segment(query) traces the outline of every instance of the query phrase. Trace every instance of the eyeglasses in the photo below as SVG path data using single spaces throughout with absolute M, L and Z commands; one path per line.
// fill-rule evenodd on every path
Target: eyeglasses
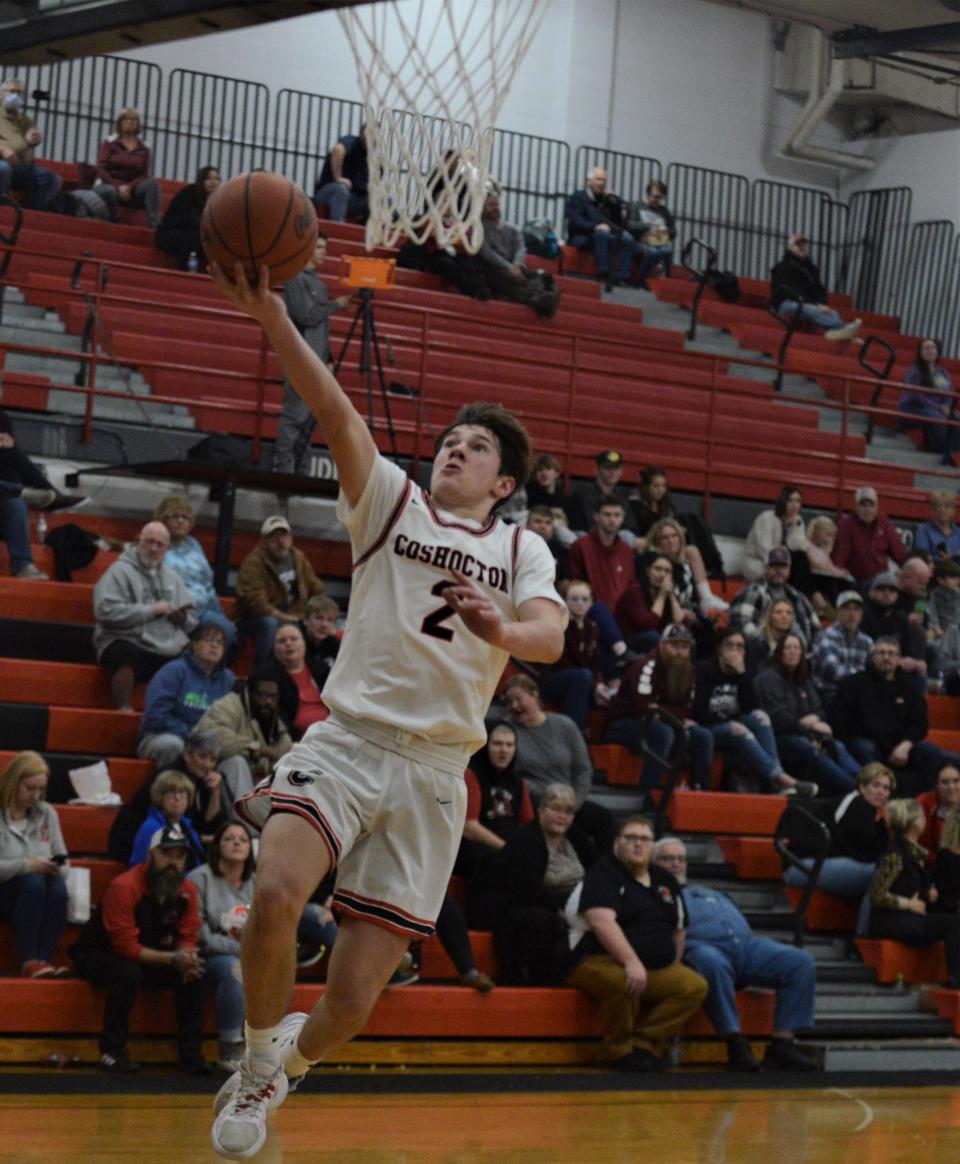
M 625 834 L 621 834 L 621 839 L 629 843 L 636 844 L 652 844 L 654 839 L 652 836 L 647 835 Z
M 686 856 L 672 855 L 661 855 L 657 860 L 662 864 L 687 864 L 687 860 Z

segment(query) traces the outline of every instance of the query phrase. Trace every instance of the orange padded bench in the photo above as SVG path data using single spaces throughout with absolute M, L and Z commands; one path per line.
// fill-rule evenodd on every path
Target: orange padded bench
M 102 755 L 135 756 L 138 737 L 140 717 L 135 714 L 99 709 L 80 709 L 71 707 L 51 706 L 49 710 L 49 721 L 46 747 L 53 751 L 78 752 Z
M 113 807 L 82 805 L 57 805 L 57 811 L 68 852 L 95 855 L 105 855 L 107 851 L 107 842 L 109 831 L 119 809 Z
M 821 890 L 813 890 L 805 917 L 805 925 L 807 929 L 817 931 L 853 934 L 857 926 L 859 901 L 839 897 Z M 792 906 L 796 908 L 802 895 L 802 889 L 785 887 L 785 893 Z
M 716 842 L 722 853 L 726 862 L 735 865 L 738 879 L 782 881 L 783 874 L 781 861 L 774 847 L 772 837 L 758 836 L 717 836 Z
M 786 805 L 786 798 L 779 795 L 762 795 L 700 791 L 682 791 L 675 793 L 668 808 L 668 813 L 674 830 L 682 832 L 743 834 L 772 837 Z
M 931 982 L 942 983 L 946 980 L 947 974 L 942 942 L 935 942 L 930 947 L 918 948 L 910 947 L 894 940 L 856 938 L 855 941 L 864 963 L 875 970 L 879 983 L 891 983 L 902 977 L 904 983 Z

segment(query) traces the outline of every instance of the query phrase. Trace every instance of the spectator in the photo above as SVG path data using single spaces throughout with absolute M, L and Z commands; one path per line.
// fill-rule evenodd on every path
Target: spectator
M 927 701 L 913 678 L 901 671 L 902 658 L 898 641 L 891 637 L 881 636 L 875 642 L 870 660 L 863 671 L 849 676 L 838 684 L 836 697 L 831 706 L 831 720 L 838 738 L 846 743 L 850 751 L 861 763 L 882 762 L 890 765 L 898 774 L 898 782 L 914 794 L 932 787 L 944 757 L 940 749 L 925 738 L 928 731 Z
M 922 677 L 926 675 L 926 664 L 923 657 L 926 649 L 926 638 L 921 629 L 913 626 L 908 615 L 899 605 L 900 594 L 897 575 L 889 571 L 876 576 L 871 582 L 864 608 L 863 630 L 875 641 L 882 636 L 897 638 L 902 655 L 900 667 L 904 673 L 916 674 Z
M 288 314 L 310 347 L 325 364 L 332 368 L 332 357 L 330 347 L 330 318 L 350 303 L 348 294 L 329 301 L 326 285 L 320 274 L 327 251 L 327 234 L 319 230 L 311 261 L 300 273 L 286 283 L 283 294 Z M 311 409 L 299 396 L 288 379 L 283 377 L 283 404 L 273 449 L 272 468 L 274 472 L 304 475 L 308 469 L 309 447 L 315 423 Z
M 217 1067 L 231 1074 L 244 1051 L 243 1021 L 245 1004 L 240 963 L 240 942 L 253 897 L 254 858 L 251 837 L 245 825 L 235 821 L 222 824 L 211 841 L 208 861 L 190 872 L 186 878 L 197 888 L 201 923 L 198 946 L 204 966 L 204 985 L 214 990 L 219 1045 Z
M 640 254 L 638 281 L 640 288 L 650 290 L 647 280 L 659 266 L 665 276 L 669 276 L 672 268 L 673 246 L 677 231 L 673 215 L 664 204 L 668 189 L 662 181 L 655 179 L 646 184 L 645 201 L 630 204 L 627 227 L 637 241 L 637 248 Z
M 914 361 L 905 372 L 903 383 L 909 387 L 901 394 L 897 411 L 921 418 L 920 428 L 925 433 L 926 450 L 941 456 L 941 463 L 951 468 L 955 467 L 953 455 L 960 447 L 960 429 L 946 422 L 953 421 L 956 404 L 956 390 L 949 375 L 940 363 L 942 347 L 938 339 L 927 338 L 920 340 Z M 905 429 L 913 426 L 909 420 L 901 419 L 897 426 Z
M 620 502 L 623 512 L 621 527 L 631 535 L 635 535 L 633 513 L 629 500 L 629 490 L 621 481 L 623 470 L 623 456 L 615 450 L 604 450 L 596 456 L 596 473 L 594 481 L 580 484 L 575 487 L 567 503 L 567 511 L 572 529 L 580 531 L 589 531 L 595 526 L 601 505 L 606 502 Z M 627 536 L 626 540 L 632 544 L 633 537 Z
M 630 504 L 633 511 L 634 524 L 638 537 L 638 549 L 646 548 L 646 537 L 653 525 L 662 518 L 677 517 L 672 501 L 666 471 L 658 466 L 646 466 L 639 472 L 639 484 L 636 496 L 631 498 Z
M 165 525 L 170 536 L 170 543 L 163 564 L 178 574 L 191 594 L 198 621 L 214 622 L 223 629 L 228 647 L 233 645 L 237 630 L 224 612 L 213 584 L 213 571 L 199 542 L 191 534 L 196 513 L 188 498 L 181 495 L 172 495 L 165 498 L 156 508 L 153 518 Z
M 858 318 L 846 324 L 827 302 L 828 296 L 817 267 L 811 260 L 808 253 L 808 240 L 799 232 L 790 236 L 784 255 L 771 271 L 771 306 L 786 321 L 798 316 L 801 321 L 823 331 L 825 339 L 836 341 L 850 340 L 858 334 L 862 321 Z
M 872 486 L 862 486 L 855 491 L 855 513 L 842 516 L 838 526 L 837 539 L 833 554 L 834 565 L 849 571 L 858 583 L 862 583 L 889 569 L 889 557 L 899 563 L 903 561 L 907 552 L 898 533 L 890 520 L 878 511 L 877 492 Z
M 176 826 L 188 851 L 185 869 L 191 869 L 204 860 L 204 848 L 200 838 L 187 814 L 195 802 L 195 788 L 188 775 L 173 769 L 162 771 L 153 781 L 150 788 L 151 806 L 135 837 L 129 862 L 130 866 L 137 865 L 146 860 L 152 840 L 159 830 Z
M 574 823 L 577 798 L 571 786 L 555 781 L 543 789 L 535 819 L 517 829 L 502 848 L 500 861 L 501 889 L 504 899 L 494 935 L 502 979 L 507 984 L 541 986 L 557 984 L 566 958 L 566 932 L 563 920 L 563 907 L 575 886 L 581 882 L 587 869 L 599 859 L 600 853 Z
M 923 793 L 916 798 L 924 812 L 925 826 L 919 838 L 919 842 L 927 852 L 927 862 L 932 865 L 941 844 L 941 839 L 944 829 L 944 823 L 951 813 L 960 803 L 960 767 L 955 759 L 949 757 L 944 759 L 937 773 L 935 788 Z
M 619 536 L 623 518 L 623 503 L 618 499 L 610 499 L 603 502 L 597 510 L 595 526 L 586 534 L 576 540 L 570 549 L 567 566 L 571 579 L 589 583 L 595 601 L 588 614 L 599 626 L 604 647 L 623 665 L 632 658 L 612 612 L 624 591 L 635 578 L 635 556 L 629 545 Z
M 119 205 L 145 210 L 148 226 L 155 231 L 160 222 L 160 184 L 151 175 L 151 151 L 140 137 L 142 126 L 140 115 L 136 109 L 125 107 L 119 111 L 115 125 L 115 134 L 102 142 L 98 153 L 94 191 L 106 202 L 112 222 L 118 220 L 117 209 Z
M 362 126 L 357 135 L 348 134 L 340 137 L 327 156 L 319 178 L 313 199 L 319 214 L 326 207 L 328 218 L 335 222 L 344 222 L 348 215 L 365 223 L 369 213 L 368 198 L 369 172 L 366 133 Z
M 506 709 L 517 734 L 516 771 L 526 782 L 534 799 L 538 799 L 554 781 L 569 785 L 574 789 L 578 806 L 575 822 L 578 828 L 592 839 L 599 851 L 609 851 L 615 831 L 612 818 L 606 809 L 588 799 L 592 787 L 593 765 L 582 735 L 572 720 L 562 714 L 544 712 L 537 685 L 528 675 L 518 674 L 509 679 L 503 692 Z
M 567 512 L 568 500 L 563 493 L 562 467 L 556 457 L 548 453 L 539 455 L 533 465 L 530 478 L 525 487 L 530 512 L 537 506 L 547 506 L 553 515 L 558 535 L 566 545 L 573 540 L 574 535 L 569 531 Z
M 41 469 L 17 442 L 11 418 L 4 408 L 0 408 L 0 502 L 6 496 L 20 498 L 28 507 L 49 512 L 85 505 L 88 499 L 82 496 L 62 494 L 49 480 Z M 4 528 L 1 517 L 0 528 Z
M 821 628 L 820 621 L 809 599 L 789 583 L 791 568 L 791 555 L 787 546 L 777 546 L 769 552 L 763 578 L 751 583 L 736 595 L 730 609 L 730 624 L 742 630 L 747 638 L 755 638 L 760 635 L 763 616 L 770 605 L 778 599 L 785 599 L 794 605 L 797 632 L 805 651 L 810 649 Z
M 918 554 L 912 553 L 906 557 L 897 574 L 897 606 L 906 616 L 909 629 L 909 646 L 905 654 L 919 665 L 914 668 L 924 677 L 927 671 L 938 673 L 938 653 L 936 641 L 944 636 L 939 624 L 930 621 L 930 597 L 928 589 L 933 571 L 929 563 Z
M 792 602 L 784 598 L 776 600 L 768 606 L 760 625 L 760 634 L 755 638 L 747 639 L 747 664 L 750 671 L 755 672 L 768 662 L 785 636 L 790 633 L 798 634 L 795 609 Z
M 42 133 L 35 127 L 33 119 L 24 112 L 24 91 L 22 81 L 10 77 L 0 87 L 0 198 L 6 197 L 11 189 L 26 191 L 28 207 L 38 210 L 47 210 L 60 192 L 62 180 L 58 174 L 34 164 L 35 147 L 42 141 Z
M 812 583 L 812 592 L 810 596 L 819 615 L 832 618 L 835 613 L 837 595 L 855 581 L 849 570 L 836 566 L 831 557 L 837 537 L 837 525 L 831 518 L 821 515 L 812 519 L 807 527 L 806 555 Z
M 574 581 L 565 585 L 562 590 L 570 617 L 565 631 L 564 650 L 558 661 L 543 668 L 540 677 L 540 692 L 548 702 L 560 704 L 563 713 L 573 721 L 585 736 L 588 730 L 588 713 L 592 702 L 599 707 L 607 706 L 612 693 L 604 678 L 601 663 L 600 628 L 588 613 L 594 604 L 589 583 Z
M 824 707 L 810 678 L 800 638 L 791 632 L 780 641 L 769 664 L 758 675 L 755 681 L 755 692 L 759 704 L 770 716 L 780 760 L 792 771 L 804 774 L 805 781 L 796 792 L 813 795 L 822 789 L 829 795 L 846 792 L 853 788 L 859 769 L 858 763 L 839 739 L 834 738 L 834 730 L 824 717 Z
M 814 683 L 824 703 L 828 704 L 833 700 L 838 683 L 848 676 L 863 671 L 873 650 L 874 640 L 860 629 L 863 616 L 863 598 L 857 590 L 846 590 L 838 596 L 836 621 L 818 637 L 812 652 L 812 671 Z
M 607 172 L 598 167 L 588 172 L 585 189 L 576 192 L 568 197 L 565 211 L 567 240 L 579 250 L 592 250 L 595 256 L 598 280 L 614 285 L 629 280 L 636 247 L 635 238 L 624 227 L 622 201 L 606 191 Z M 612 275 L 609 269 L 612 262 L 617 262 L 617 275 Z
M 0 482 L 0 536 L 7 544 L 11 577 L 23 580 L 47 580 L 49 576 L 34 565 L 31 551 L 29 520 L 27 509 L 32 491 L 11 484 L 9 490 Z
M 526 250 L 522 232 L 516 227 L 502 222 L 499 192 L 499 188 L 494 186 L 488 190 L 482 214 L 483 240 L 478 256 L 483 275 L 493 296 L 517 302 L 529 307 L 545 318 L 552 318 L 559 304 L 560 294 L 552 277 L 546 271 L 529 269 L 526 264 Z
M 545 505 L 536 504 L 530 507 L 527 517 L 526 527 L 543 538 L 554 559 L 556 567 L 556 583 L 568 579 L 568 546 L 558 537 L 555 510 Z
M 957 496 L 953 491 L 939 490 L 930 494 L 930 502 L 932 513 L 931 519 L 917 528 L 914 538 L 914 551 L 928 554 L 934 563 L 942 558 L 955 558 L 960 556 L 960 525 L 955 520 Z
M 870 886 L 870 914 L 869 933 L 872 938 L 892 939 L 913 947 L 925 947 L 943 939 L 947 974 L 946 987 L 952 990 L 960 989 L 960 914 L 932 912 L 937 895 L 926 866 L 926 851 L 917 843 L 925 825 L 923 809 L 914 800 L 893 800 L 887 807 L 886 815 L 891 835 L 889 845 L 879 861 Z
M 744 915 L 729 896 L 713 888 L 688 884 L 686 848 L 681 839 L 667 836 L 655 842 L 653 863 L 674 876 L 680 885 L 687 921 L 683 961 L 706 980 L 709 990 L 704 1007 L 717 1033 L 726 1041 L 729 1066 L 738 1071 L 758 1072 L 762 1064 L 754 1057 L 749 1040 L 742 1035 L 735 990 L 751 986 L 773 988 L 777 994 L 773 1037 L 762 1060 L 765 1067 L 808 1072 L 816 1070 L 816 1062 L 795 1045 L 796 1031 L 813 1029 L 817 968 L 810 952 L 756 935 Z
M 587 872 L 576 906 L 588 928 L 573 949 L 567 985 L 578 987 L 600 1003 L 603 1029 L 601 1060 L 612 1068 L 632 1073 L 658 1070 L 671 1040 L 707 998 L 707 982 L 683 963 L 685 914 L 680 887 L 673 874 L 651 863 L 654 840 L 652 824 L 645 816 L 632 815 L 621 824 L 612 855 L 605 856 Z
M 744 545 L 741 573 L 750 582 L 758 581 L 764 574 L 770 552 L 777 547 L 786 547 L 791 554 L 791 575 L 796 579 L 809 572 L 806 561 L 806 548 L 807 542 L 802 513 L 802 494 L 796 486 L 787 484 L 782 487 L 773 510 L 767 510 L 758 515 L 751 526 Z M 797 569 L 802 562 L 803 570 Z
M 817 881 L 817 888 L 842 897 L 861 898 L 867 892 L 877 863 L 886 846 L 889 836 L 884 816 L 886 806 L 896 785 L 893 773 L 884 764 L 872 763 L 863 767 L 857 777 L 857 789 L 823 803 L 824 816 L 830 834 L 828 850 Z M 793 838 L 788 838 L 788 846 L 808 873 L 814 867 L 814 854 Z M 784 881 L 790 887 L 803 888 L 806 883 L 805 873 L 789 864 L 784 871 Z M 859 926 L 857 932 L 863 932 L 865 926 Z
M 261 668 L 270 657 L 278 627 L 282 624 L 295 623 L 303 616 L 307 601 L 314 595 L 324 593 L 324 586 L 301 551 L 294 546 L 291 526 L 285 517 L 276 515 L 265 519 L 261 526 L 261 541 L 241 563 L 236 580 L 237 602 L 235 616 L 240 636 L 254 636 L 255 667 Z
M 220 170 L 215 166 L 207 165 L 199 169 L 195 180 L 192 184 L 184 186 L 173 198 L 167 207 L 155 233 L 155 244 L 156 248 L 174 257 L 180 270 L 189 270 L 194 262 L 204 269 L 207 261 L 200 230 L 201 216 L 208 197 L 217 189 L 221 182 Z
M 683 524 L 677 518 L 664 518 L 658 520 L 649 530 L 647 540 L 647 553 L 664 553 L 673 563 L 675 591 L 685 609 L 694 611 L 699 616 L 705 613 L 721 613 L 728 610 L 728 604 L 712 593 L 706 573 L 702 555 L 696 546 L 688 545 Z
M 239 692 L 230 692 L 211 705 L 197 725 L 198 731 L 214 734 L 219 744 L 218 768 L 229 788 L 227 811 L 232 816 L 232 803 L 251 790 L 254 783 L 272 772 L 275 763 L 290 750 L 293 742 L 288 728 L 279 712 L 279 684 L 273 673 L 259 672 L 250 677 Z
M 336 624 L 340 614 L 340 609 L 336 601 L 324 594 L 312 596 L 307 602 L 304 611 L 304 615 L 299 625 L 304 638 L 307 658 L 321 665 L 329 673 L 338 656 L 341 642 L 340 636 L 336 631 Z
M 190 634 L 190 649 L 181 656 L 163 665 L 154 675 L 148 684 L 137 752 L 141 758 L 152 760 L 157 768 L 167 768 L 179 759 L 186 738 L 212 704 L 233 690 L 235 679 L 233 672 L 224 665 L 226 637 L 218 622 L 200 621 Z
M 948 815 L 944 823 L 939 847 L 936 851 L 932 875 L 933 884 L 937 893 L 935 907 L 937 911 L 956 915 L 960 914 L 960 810 L 954 808 Z
M 607 709 L 605 742 L 623 744 L 637 755 L 643 754 L 644 744 L 660 757 L 668 757 L 675 744 L 674 730 L 659 718 L 644 725 L 644 718 L 651 709 L 663 709 L 685 725 L 689 749 L 689 780 L 692 788 L 709 789 L 714 746 L 713 736 L 709 729 L 696 723 L 693 717 L 693 706 L 696 674 L 691 658 L 692 633 L 682 624 L 674 624 L 666 628 L 657 647 L 648 655 L 631 665 L 624 674 L 620 687 Z M 646 803 L 652 790 L 660 788 L 663 766 L 645 756 L 640 789 Z
M 183 877 L 189 853 L 188 841 L 179 827 L 163 827 L 152 837 L 146 859 L 110 882 L 100 905 L 94 912 L 71 951 L 80 976 L 106 990 L 99 1065 L 105 1071 L 122 1074 L 135 1073 L 139 1068 L 127 1055 L 129 1013 L 141 989 L 173 991 L 176 1014 L 180 1070 L 205 1075 L 213 1070 L 201 1057 L 205 965 L 197 950 L 201 926 L 197 888 Z
M 770 716 L 760 708 L 753 687 L 753 677 L 746 668 L 746 643 L 742 632 L 728 628 L 720 638 L 715 657 L 698 664 L 693 715 L 696 722 L 711 731 L 716 749 L 731 755 L 748 776 L 760 782 L 762 791 L 795 789 L 798 782 L 783 769 L 778 753 Z
M 288 724 L 295 739 L 300 739 L 309 726 L 327 719 L 329 711 L 322 698 L 322 690 L 330 671 L 321 659 L 308 659 L 304 635 L 296 624 L 289 623 L 280 626 L 276 633 L 271 671 L 278 682 L 280 713 Z
M 22 975 L 29 978 L 44 978 L 68 974 L 68 969 L 54 965 L 53 960 L 66 923 L 68 891 L 60 869 L 68 857 L 56 810 L 45 799 L 49 770 L 44 758 L 35 751 L 20 751 L 8 762 L 0 774 L 0 921 L 12 926 Z
M 129 712 L 135 682 L 147 680 L 166 662 L 182 653 L 189 641 L 188 635 L 198 622 L 192 596 L 178 574 L 163 563 L 170 544 L 170 534 L 161 522 L 149 522 L 142 528 L 137 542 L 127 545 L 119 557 L 98 580 L 94 589 L 94 608 L 95 626 L 93 643 L 99 663 L 108 670 L 115 708 Z
M 653 553 L 644 556 L 640 577 L 631 582 L 621 595 L 614 610 L 614 617 L 630 649 L 645 654 L 656 646 L 665 628 L 673 623 L 696 623 L 696 615 L 691 611 L 685 611 L 676 595 L 672 560 L 664 555 Z

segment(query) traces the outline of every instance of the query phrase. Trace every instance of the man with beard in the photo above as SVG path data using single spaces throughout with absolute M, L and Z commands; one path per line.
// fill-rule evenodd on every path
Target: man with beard
M 235 798 L 248 792 L 253 782 L 272 772 L 275 763 L 292 748 L 292 740 L 288 727 L 279 715 L 279 686 L 274 674 L 262 672 L 252 675 L 241 692 L 233 692 L 212 704 L 198 726 L 198 730 L 214 733 L 220 744 L 219 768 Z M 227 806 L 228 814 L 233 812 L 232 803 Z
M 204 997 L 204 964 L 197 951 L 201 923 L 196 885 L 183 878 L 188 852 L 186 839 L 178 824 L 158 830 L 151 841 L 148 859 L 113 880 L 106 891 L 101 904 L 83 928 L 78 942 L 71 950 L 79 974 L 93 984 L 106 989 L 99 1067 L 112 1073 L 131 1074 L 140 1069 L 127 1055 L 129 1014 L 141 989 L 174 991 L 180 1070 L 191 1073 L 210 1074 L 213 1067 L 202 1059 L 202 1017 Z
M 608 707 L 604 742 L 623 744 L 639 756 L 643 742 L 659 756 L 669 756 L 675 741 L 675 731 L 666 723 L 657 718 L 644 727 L 643 718 L 650 709 L 660 709 L 671 714 L 685 725 L 689 750 L 689 779 L 692 786 L 701 789 L 709 788 L 714 746 L 713 734 L 693 720 L 695 672 L 691 657 L 692 634 L 684 624 L 671 624 L 664 631 L 660 642 L 653 652 L 631 665 L 624 674 L 619 690 Z M 645 800 L 652 789 L 661 787 L 662 766 L 646 757 L 640 786 Z
M 775 601 L 788 600 L 793 605 L 795 613 L 795 631 L 808 651 L 821 631 L 819 618 L 810 600 L 789 583 L 791 564 L 791 552 L 786 546 L 776 546 L 769 552 L 763 578 L 751 583 L 738 593 L 730 606 L 730 625 L 741 630 L 748 639 L 761 637 L 763 616 Z

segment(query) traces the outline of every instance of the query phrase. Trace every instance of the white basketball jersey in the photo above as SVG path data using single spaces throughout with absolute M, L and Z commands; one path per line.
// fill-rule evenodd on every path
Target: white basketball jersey
M 341 493 L 337 512 L 352 537 L 354 568 L 350 614 L 338 658 L 324 688 L 324 701 L 336 712 L 401 729 L 440 747 L 449 747 L 458 766 L 486 739 L 483 719 L 509 656 L 472 633 L 444 600 L 443 590 L 453 582 L 452 570 L 462 572 L 497 605 L 505 621 L 516 621 L 520 604 L 532 598 L 547 598 L 564 607 L 554 585 L 555 564 L 541 536 L 490 517 L 483 525 L 436 509 L 429 496 L 398 467 L 378 456 L 361 498 L 353 510 Z

